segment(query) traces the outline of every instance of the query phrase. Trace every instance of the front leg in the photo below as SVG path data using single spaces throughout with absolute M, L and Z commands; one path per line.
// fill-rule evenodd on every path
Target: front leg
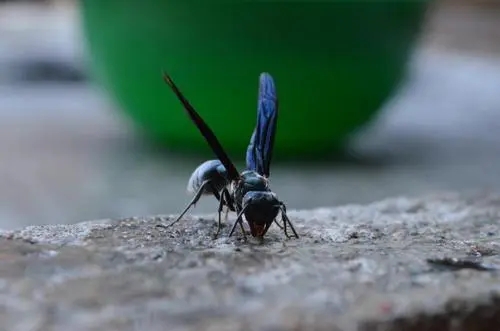
M 279 228 L 279 229 L 283 230 L 284 229 L 284 225 L 283 227 L 282 225 L 278 223 L 277 219 L 275 219 L 274 222 Z M 286 233 L 286 228 L 285 231 Z
M 294 236 L 298 239 L 299 237 L 296 231 L 295 230 L 293 225 L 287 215 L 286 206 L 285 204 L 281 202 L 280 205 L 281 212 L 282 216 L 282 220 L 285 228 L 286 229 L 287 222 L 291 229 L 294 234 Z M 285 233 L 288 237 L 288 235 L 285 229 Z
M 245 239 L 245 240 L 247 239 L 246 234 L 244 229 L 243 224 L 242 218 L 245 211 L 246 207 L 245 207 L 239 211 L 237 215 L 237 218 L 229 234 L 229 238 L 233 234 L 237 225 L 238 224 L 239 224 Z

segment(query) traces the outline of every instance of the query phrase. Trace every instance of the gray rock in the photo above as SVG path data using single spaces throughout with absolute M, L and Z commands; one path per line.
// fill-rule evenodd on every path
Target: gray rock
M 497 330 L 500 320 L 500 280 L 498 272 L 461 268 L 441 267 L 428 263 L 427 259 L 456 258 L 481 263 L 495 269 L 500 263 L 500 196 L 444 194 L 419 198 L 394 198 L 364 206 L 357 205 L 288 212 L 302 238 L 286 240 L 280 229 L 273 225 L 264 243 L 250 238 L 246 243 L 240 234 L 227 238 L 228 225 L 219 240 L 210 239 L 217 226 L 212 215 L 201 217 L 188 216 L 172 228 L 166 229 L 156 226 L 172 220 L 170 216 L 144 217 L 88 222 L 70 225 L 33 226 L 14 231 L 3 231 L 0 236 L 0 322 L 3 330 L 121 330 L 268 330 Z

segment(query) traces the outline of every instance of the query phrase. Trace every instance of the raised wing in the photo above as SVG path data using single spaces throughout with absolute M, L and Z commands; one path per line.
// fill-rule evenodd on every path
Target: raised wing
M 256 126 L 251 137 L 246 156 L 246 166 L 248 170 L 253 170 L 266 177 L 270 176 L 270 168 L 277 125 L 278 111 L 278 100 L 274 80 L 270 74 L 263 72 L 259 78 L 259 91 L 258 100 L 257 121 Z
M 239 173 L 213 132 L 184 96 L 167 73 L 163 71 L 163 79 L 171 88 L 184 107 L 191 119 L 195 124 L 210 146 L 217 157 L 226 169 L 228 176 L 228 180 L 235 180 L 239 177 Z

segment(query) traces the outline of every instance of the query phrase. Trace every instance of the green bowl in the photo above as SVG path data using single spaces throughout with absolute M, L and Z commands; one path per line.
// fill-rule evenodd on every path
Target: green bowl
M 173 150 L 206 154 L 211 152 L 171 91 L 161 78 L 161 70 L 165 69 L 214 131 L 223 145 L 234 158 L 243 158 L 256 120 L 258 76 L 263 70 L 271 73 L 275 79 L 280 100 L 279 124 L 275 144 L 276 156 L 297 158 L 322 154 L 342 147 L 348 135 L 369 121 L 396 87 L 403 76 L 407 61 L 420 28 L 427 5 L 426 1 L 393 1 L 269 2 L 236 0 L 232 2 L 173 0 L 84 0 L 80 2 L 84 32 L 88 43 L 91 68 L 95 78 L 110 94 L 117 104 L 148 136 Z

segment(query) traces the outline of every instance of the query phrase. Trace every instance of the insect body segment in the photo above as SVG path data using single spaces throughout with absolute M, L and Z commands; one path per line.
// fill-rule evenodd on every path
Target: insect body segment
M 230 183 L 227 178 L 227 172 L 225 168 L 219 160 L 208 160 L 199 165 L 193 172 L 188 181 L 187 188 L 187 192 L 194 194 L 193 198 L 188 204 L 183 211 L 177 218 L 177 219 L 165 227 L 167 228 L 173 225 L 179 221 L 189 209 L 190 207 L 195 206 L 202 195 L 214 195 L 219 202 L 219 225 L 220 223 L 220 212 L 222 212 L 223 206 L 226 206 L 226 212 L 225 217 L 227 220 L 227 214 L 229 210 L 234 211 L 229 193 L 225 187 Z
M 227 179 L 227 172 L 225 168 L 219 160 L 208 160 L 199 165 L 193 172 L 191 176 L 188 181 L 187 190 L 190 193 L 195 193 L 199 190 L 204 181 L 210 180 L 211 184 L 210 186 L 205 187 L 203 194 L 211 194 L 214 192 L 220 192 L 223 188 L 229 184 L 229 182 Z
M 245 233 L 242 220 L 244 215 L 253 237 L 263 237 L 274 221 L 283 230 L 288 238 L 287 225 L 291 228 L 295 237 L 299 238 L 286 213 L 286 206 L 270 189 L 268 180 L 276 130 L 278 111 L 278 101 L 274 81 L 270 74 L 262 73 L 259 78 L 259 86 L 257 122 L 247 149 L 246 160 L 246 170 L 240 174 L 223 149 L 216 136 L 179 90 L 168 74 L 164 73 L 163 76 L 165 81 L 171 88 L 183 105 L 187 113 L 203 135 L 219 160 L 210 160 L 203 163 L 194 171 L 188 182 L 188 191 L 196 194 L 186 208 L 176 220 L 167 227 L 177 222 L 199 199 L 203 194 L 212 194 L 219 200 L 217 237 L 221 228 L 221 213 L 224 207 L 237 213 L 237 218 L 229 235 L 231 236 L 239 223 L 244 235 Z M 281 212 L 283 227 L 275 220 Z
M 236 208 L 239 212 L 236 224 L 241 221 L 241 216 L 244 214 L 249 223 L 251 234 L 255 237 L 264 235 L 272 223 L 276 218 L 280 210 L 280 203 L 275 193 L 271 191 L 267 178 L 250 169 L 242 172 L 240 181 L 235 183 L 233 191 Z M 235 226 L 233 226 L 230 235 L 234 232 Z

